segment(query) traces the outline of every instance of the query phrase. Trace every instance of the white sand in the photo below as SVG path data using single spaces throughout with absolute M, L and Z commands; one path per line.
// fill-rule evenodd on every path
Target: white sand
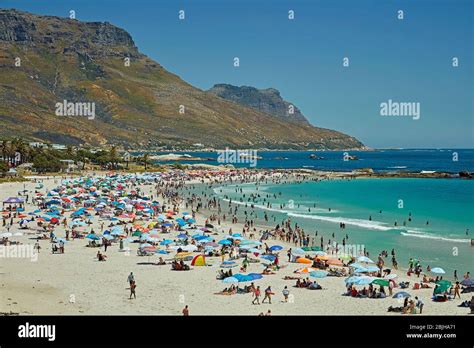
M 273 304 L 251 305 L 252 298 L 251 294 L 213 295 L 229 285 L 215 279 L 221 258 L 207 258 L 214 265 L 210 267 L 197 267 L 187 272 L 172 271 L 170 265 L 160 266 L 141 263 L 158 260 L 159 255 L 148 258 L 136 256 L 137 244 L 130 242 L 131 251 L 129 255 L 119 251 L 116 243 L 106 251 L 107 262 L 98 262 L 95 257 L 98 249 L 85 247 L 89 240 L 68 241 L 65 254 L 51 254 L 50 240 L 41 240 L 42 249 L 36 262 L 20 258 L 0 258 L 0 312 L 14 312 L 22 314 L 153 314 L 180 315 L 184 305 L 189 305 L 191 315 L 201 314 L 206 315 L 256 315 L 270 309 L 273 315 L 336 315 L 340 314 L 357 315 L 401 315 L 386 312 L 389 305 L 400 306 L 399 301 L 393 298 L 377 299 L 360 299 L 340 295 L 345 291 L 344 278 L 330 277 L 317 280 L 324 290 L 310 290 L 292 287 L 295 282 L 281 279 L 286 275 L 296 276 L 292 272 L 303 265 L 290 264 L 275 275 L 269 275 L 254 282 L 263 289 L 270 285 L 275 293 Z M 470 309 L 456 307 L 462 300 L 471 300 L 471 294 L 461 294 L 461 299 L 442 303 L 435 303 L 430 300 L 432 289 L 412 290 L 407 291 L 422 298 L 425 303 L 423 315 L 467 315 Z M 23 183 L 0 184 L 0 200 L 16 195 L 23 187 Z M 127 276 L 133 270 L 137 284 L 137 299 L 129 300 Z M 33 245 L 35 232 L 10 239 Z M 290 290 L 291 303 L 283 303 L 281 291 L 286 284 Z M 251 264 L 247 272 L 260 273 L 263 268 L 260 264 Z M 45 181 L 43 192 L 56 186 L 52 178 Z M 281 254 L 281 264 L 287 264 L 285 248 Z M 34 191 L 35 183 L 25 183 L 26 189 Z M 56 228 L 57 237 L 64 237 L 64 230 Z M 285 245 L 282 241 L 268 241 L 269 246 L 274 244 Z M 233 225 L 233 231 L 241 231 L 241 226 Z M 398 270 L 399 280 L 407 278 Z M 28 205 L 25 212 L 34 210 L 34 206 Z M 19 227 L 16 223 L 10 232 L 16 232 Z M 202 217 L 198 216 L 198 223 L 203 223 Z M 222 224 L 226 232 L 229 225 Z M 99 231 L 98 225 L 93 225 L 95 230 Z M 238 272 L 238 268 L 233 268 L 234 273 Z M 0 227 L 0 232 L 5 232 L 4 228 Z M 146 186 L 148 191 L 153 186 Z

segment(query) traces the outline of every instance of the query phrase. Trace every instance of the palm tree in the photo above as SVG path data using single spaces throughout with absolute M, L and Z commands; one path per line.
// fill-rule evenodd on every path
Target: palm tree
M 112 169 L 116 169 L 116 166 L 118 161 L 117 150 L 117 146 L 115 145 L 113 145 L 109 151 L 108 156 L 110 161 L 112 165 Z
M 145 153 L 142 158 L 143 158 L 144 165 L 144 169 L 147 170 L 147 165 L 149 162 L 149 154 L 147 153 Z

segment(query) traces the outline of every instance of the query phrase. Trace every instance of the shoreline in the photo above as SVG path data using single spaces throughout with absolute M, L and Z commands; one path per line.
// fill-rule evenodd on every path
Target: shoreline
M 98 249 L 84 247 L 87 241 L 77 239 L 66 243 L 66 254 L 51 254 L 49 241 L 40 241 L 42 248 L 38 261 L 5 259 L 0 268 L 0 281 L 3 301 L 0 301 L 0 312 L 40 315 L 45 314 L 117 314 L 122 315 L 145 314 L 178 315 L 184 304 L 189 304 L 192 315 L 257 315 L 260 311 L 271 309 L 274 315 L 398 315 L 387 311 L 387 307 L 400 305 L 399 301 L 391 298 L 381 299 L 353 298 L 341 295 L 345 290 L 344 278 L 330 277 L 318 280 L 324 290 L 316 291 L 294 288 L 294 281 L 282 280 L 284 275 L 295 276 L 294 271 L 305 265 L 286 262 L 286 248 L 280 253 L 281 263 L 286 266 L 274 275 L 269 275 L 255 282 L 263 287 L 271 284 L 276 293 L 273 305 L 251 306 L 251 294 L 227 296 L 213 295 L 229 285 L 215 279 L 220 257 L 208 257 L 213 266 L 195 268 L 189 272 L 171 272 L 170 265 L 158 266 L 148 263 L 156 261 L 159 255 L 150 257 L 140 257 L 136 255 L 137 243 L 128 244 L 131 250 L 128 256 L 118 250 L 116 243 L 107 252 L 108 262 L 98 262 L 93 258 Z M 422 289 L 415 292 L 426 302 L 424 315 L 468 314 L 468 309 L 457 307 L 457 301 L 442 303 L 433 303 L 429 300 L 432 289 Z M 131 270 L 135 273 L 138 284 L 137 300 L 128 300 L 126 277 Z M 221 224 L 222 231 L 213 236 L 216 240 L 226 235 L 229 228 L 238 233 L 243 224 L 232 224 L 228 221 Z M 0 196 L 13 195 L 22 187 L 23 183 L 1 185 Z M 289 286 L 294 303 L 280 303 L 282 287 Z M 60 177 L 45 179 L 45 192 L 53 188 Z M 204 212 L 198 212 L 196 216 L 198 224 L 202 226 L 209 216 Z M 248 272 L 262 272 L 261 263 L 250 265 Z M 295 246 L 279 240 L 268 240 L 269 245 Z M 400 280 L 410 279 L 413 283 L 414 277 L 408 278 L 401 267 L 397 273 Z M 28 244 L 34 243 L 28 238 L 37 234 L 30 230 L 34 234 L 17 238 Z M 153 185 L 140 185 L 145 192 L 153 192 Z M 203 183 L 197 179 L 186 182 L 186 186 Z M 31 181 L 26 184 L 28 189 L 34 189 L 35 183 Z M 94 219 L 92 228 L 99 230 L 98 221 Z M 64 237 L 64 230 L 59 227 L 57 236 Z M 461 300 L 470 299 L 470 294 L 462 294 Z M 186 211 L 183 201 L 180 205 L 180 212 Z M 205 184 L 213 181 L 211 177 L 203 179 Z M 166 203 L 168 199 L 160 197 L 161 202 Z M 173 239 L 180 232 L 172 232 Z M 160 239 L 170 237 L 160 234 Z M 69 301 L 73 294 L 74 302 Z

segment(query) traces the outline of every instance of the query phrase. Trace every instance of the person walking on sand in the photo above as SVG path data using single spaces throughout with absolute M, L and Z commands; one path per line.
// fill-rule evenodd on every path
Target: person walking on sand
M 128 299 L 132 299 L 132 295 L 133 296 L 135 300 L 136 299 L 136 295 L 135 288 L 136 290 L 136 285 L 135 281 L 132 281 L 130 285 L 130 298 Z
M 420 313 L 421 315 L 423 310 L 424 304 L 424 302 L 416 296 L 415 298 L 416 302 L 416 307 L 418 307 L 420 311 Z
M 271 288 L 269 285 L 268 287 L 265 291 L 264 298 L 262 301 L 262 304 L 265 303 L 266 298 L 267 299 L 269 300 L 269 304 L 271 304 L 271 295 L 273 294 L 271 290 Z
M 134 277 L 133 272 L 131 272 L 128 277 L 127 279 L 130 285 L 132 285 L 132 282 L 136 282 L 135 281 Z
M 185 305 L 185 306 L 182 311 L 183 316 L 189 316 L 189 310 L 188 305 Z
M 285 286 L 282 292 L 282 293 L 284 297 L 284 302 L 288 302 L 289 292 L 288 288 L 289 287 Z
M 459 298 L 461 298 L 460 293 L 460 287 L 459 283 L 460 285 L 459 281 L 456 281 L 454 289 L 454 299 L 456 298 L 456 294 Z
M 255 304 L 255 300 L 259 306 L 260 305 L 260 301 L 259 300 L 261 292 L 260 291 L 260 286 L 257 286 L 257 287 L 254 292 L 254 298 L 252 302 L 252 304 Z

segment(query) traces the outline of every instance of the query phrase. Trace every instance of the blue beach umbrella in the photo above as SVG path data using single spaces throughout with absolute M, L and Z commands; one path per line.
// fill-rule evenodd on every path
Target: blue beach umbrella
M 278 251 L 283 249 L 283 247 L 278 245 L 275 245 L 271 247 L 268 249 L 271 251 Z
M 363 267 L 361 267 L 356 269 L 355 268 L 354 273 L 365 273 L 369 272 L 367 268 Z
M 310 276 L 316 278 L 323 278 L 327 277 L 328 273 L 329 272 L 321 270 L 318 270 L 310 272 Z
M 225 240 L 221 240 L 217 243 L 223 245 L 229 245 L 233 243 L 229 240 L 223 239 Z
M 226 283 L 237 283 L 240 281 L 235 277 L 228 277 L 222 280 L 224 281 L 221 282 Z
M 474 287 L 474 279 L 468 278 L 466 279 L 464 279 L 461 283 L 461 285 L 469 287 Z
M 94 234 L 89 234 L 85 237 L 92 240 L 99 240 L 100 238 L 100 237 Z
M 185 234 L 182 233 L 178 235 L 177 238 L 182 239 L 186 239 L 189 237 Z
M 403 291 L 399 291 L 401 292 L 398 292 L 392 296 L 392 298 L 396 298 L 398 299 L 407 297 L 411 297 L 412 296 L 408 293 Z
M 225 261 L 221 263 L 220 267 L 223 268 L 232 268 L 238 266 L 238 264 L 236 262 L 232 261 Z
M 368 272 L 378 272 L 379 270 L 380 269 L 376 266 L 367 266 L 366 268 Z
M 173 241 L 168 239 L 163 240 L 161 243 L 160 241 L 160 245 L 167 245 L 173 243 Z
M 249 273 L 247 276 L 252 278 L 254 280 L 262 279 L 263 277 L 263 275 L 262 274 L 254 273 Z
M 352 263 L 348 266 L 351 267 L 356 268 L 356 269 L 360 268 L 364 268 L 364 266 L 359 263 L 355 262 L 356 263 Z
M 273 262 L 274 261 L 276 257 L 273 255 L 262 255 L 261 258 L 268 260 Z

